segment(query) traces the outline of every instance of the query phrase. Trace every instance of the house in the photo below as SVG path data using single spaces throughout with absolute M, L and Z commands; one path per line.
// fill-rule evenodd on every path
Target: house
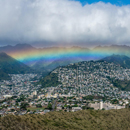
M 62 107 L 58 107 L 57 106 L 56 111 L 58 111 L 62 110 Z
M 83 109 L 80 107 L 72 107 L 72 112 L 75 112 L 81 110 Z

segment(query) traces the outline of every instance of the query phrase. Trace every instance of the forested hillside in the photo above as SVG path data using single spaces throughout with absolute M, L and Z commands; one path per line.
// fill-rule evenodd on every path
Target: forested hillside
M 33 71 L 31 68 L 24 64 L 11 57 L 5 53 L 1 52 L 0 53 L 0 80 L 6 79 L 7 80 L 11 78 L 7 75 L 10 74 L 21 74 L 28 73 L 32 73 Z
M 39 83 L 41 83 L 42 87 L 48 87 L 52 86 L 55 87 L 60 84 L 61 84 L 58 80 L 58 74 L 54 73 L 51 73 L 49 74 L 45 77 L 41 79 Z

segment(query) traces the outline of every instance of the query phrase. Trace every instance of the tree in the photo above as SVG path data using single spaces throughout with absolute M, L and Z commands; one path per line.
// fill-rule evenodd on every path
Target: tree
M 50 102 L 47 107 L 47 109 L 52 110 L 52 104 Z
M 119 101 L 116 99 L 114 99 L 110 101 L 112 102 L 110 103 L 115 104 L 119 104 Z
M 27 111 L 28 112 L 30 112 L 29 108 Z
M 26 110 L 28 105 L 30 104 L 26 103 L 21 103 L 20 107 L 20 109 L 25 110 Z
M 76 104 L 71 107 L 78 107 L 78 105 Z
M 36 107 L 41 108 L 43 106 L 41 104 L 37 104 Z
M 87 109 L 87 106 L 82 106 L 82 108 L 83 110 Z

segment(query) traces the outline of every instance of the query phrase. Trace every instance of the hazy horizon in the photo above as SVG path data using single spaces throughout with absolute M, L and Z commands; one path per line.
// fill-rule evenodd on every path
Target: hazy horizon
M 56 45 L 48 46 L 37 46 L 35 43 L 35 45 L 27 43 L 19 43 L 17 44 L 12 45 L 10 44 L 0 46 L 1 47 L 5 47 L 10 46 L 14 47 L 18 45 L 29 45 L 37 49 L 41 49 L 52 48 L 70 48 L 77 47 L 82 48 L 86 48 L 90 49 L 90 50 L 95 48 L 98 47 L 104 47 L 117 46 L 126 46 L 130 47 L 130 45 L 121 44 L 117 44 L 103 45 L 99 45 L 101 44 L 93 46 L 89 46 L 85 45 L 87 46 L 73 45 L 66 46 L 60 45 L 61 46 Z

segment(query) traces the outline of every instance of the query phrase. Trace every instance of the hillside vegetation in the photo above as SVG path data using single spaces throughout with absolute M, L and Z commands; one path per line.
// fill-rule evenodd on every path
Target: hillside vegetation
M 130 81 L 128 80 L 112 80 L 113 85 L 118 88 L 124 91 L 130 91 Z
M 14 74 L 17 73 L 15 74 L 21 73 L 19 74 L 30 72 L 31 71 L 30 67 L 29 67 L 21 62 L 20 62 L 15 59 L 11 57 L 5 53 L 1 52 L 3 53 L 0 53 L 0 69 L 2 69 L 5 73 L 10 74 Z
M 124 68 L 130 68 L 130 58 L 124 55 L 113 55 L 106 57 L 98 61 L 106 61 L 110 63 L 112 63 L 112 62 L 117 65 L 119 65 Z
M 10 115 L 0 118 L 0 130 L 44 130 L 129 130 L 130 128 L 130 110 L 128 109 L 123 109 L 119 110 L 112 110 L 108 111 L 102 110 L 94 111 L 96 110 L 84 110 L 76 112 L 51 112 L 44 115 L 36 115 L 32 114 L 30 115 L 16 116 Z
M 29 67 L 21 62 L 18 61 L 6 54 L 7 53 L 0 52 L 0 80 L 7 80 L 11 78 L 7 75 L 10 74 L 21 74 L 33 72 L 33 70 Z
M 55 87 L 60 84 L 61 84 L 58 80 L 58 74 L 54 73 L 51 73 L 49 74 L 45 77 L 40 80 L 40 82 L 42 85 L 42 87 L 51 87 L 51 86 Z
M 0 68 L 0 81 L 1 79 L 4 80 L 10 80 L 11 79 L 9 75 L 2 70 Z

